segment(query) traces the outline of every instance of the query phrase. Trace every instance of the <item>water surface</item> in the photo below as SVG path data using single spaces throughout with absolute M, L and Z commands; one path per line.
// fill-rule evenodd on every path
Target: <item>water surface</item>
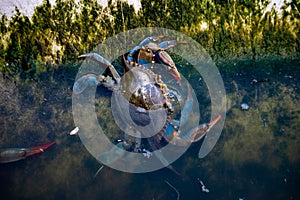
M 29 157 L 25 160 L 0 165 L 0 190 L 5 199 L 157 199 L 177 199 L 177 194 L 165 181 L 169 182 L 179 191 L 181 199 L 300 199 L 300 193 L 298 188 L 300 171 L 300 140 L 299 136 L 300 112 L 299 102 L 300 74 L 300 60 L 263 60 L 259 61 L 235 61 L 217 64 L 223 78 L 227 94 L 227 106 L 228 110 L 225 125 L 221 137 L 213 150 L 203 160 L 197 157 L 201 142 L 192 145 L 186 153 L 172 165 L 182 174 L 178 176 L 168 169 L 164 169 L 154 172 L 142 174 L 128 174 L 105 167 L 94 179 L 94 175 L 101 165 L 90 155 L 82 144 L 78 136 L 69 136 L 68 133 L 75 127 L 72 116 L 72 87 L 76 74 L 76 68 L 72 67 L 62 66 L 55 69 L 48 69 L 45 73 L 30 77 L 28 75 L 17 78 L 6 76 L 0 77 L 0 88 L 1 92 L 0 101 L 0 147 L 30 147 L 53 141 L 57 143 L 42 154 Z M 179 70 L 192 84 L 200 102 L 201 116 L 203 120 L 209 119 L 210 103 L 205 85 L 200 78 L 195 76 L 182 66 Z M 112 134 L 117 130 L 104 120 L 109 113 L 109 109 L 105 109 L 98 112 L 98 117 L 108 134 Z M 99 104 L 109 106 L 110 92 L 103 88 L 98 88 L 96 96 Z M 210 193 L 203 193 L 197 179 L 201 179 L 209 189 Z M 246 103 L 251 107 L 246 111 L 240 109 L 241 103 Z

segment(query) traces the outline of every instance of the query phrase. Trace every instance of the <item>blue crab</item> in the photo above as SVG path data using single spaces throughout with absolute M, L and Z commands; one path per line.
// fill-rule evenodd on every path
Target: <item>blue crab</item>
M 124 70 L 125 74 L 121 77 L 113 65 L 107 60 L 97 53 L 89 53 L 78 56 L 81 58 L 91 59 L 108 69 L 110 75 L 98 74 L 91 73 L 80 76 L 75 82 L 73 90 L 74 94 L 81 94 L 87 87 L 103 85 L 110 90 L 118 91 L 129 106 L 129 111 L 131 119 L 137 127 L 143 127 L 149 125 L 153 119 L 149 113 L 152 111 L 160 111 L 165 114 L 166 118 L 157 119 L 164 122 L 157 134 L 151 137 L 146 136 L 148 144 L 152 151 L 158 150 L 162 147 L 164 142 L 180 146 L 186 146 L 203 138 L 217 122 L 222 118 L 219 114 L 212 122 L 195 127 L 184 133 L 179 130 L 180 126 L 188 122 L 194 104 L 192 96 L 192 91 L 189 85 L 184 85 L 187 89 L 187 96 L 184 100 L 182 112 L 179 120 L 175 119 L 173 115 L 174 111 L 174 102 L 182 96 L 169 88 L 162 79 L 161 75 L 154 72 L 153 65 L 147 63 L 146 60 L 141 59 L 143 52 L 139 51 L 146 48 L 148 53 L 155 55 L 160 55 L 158 62 L 162 62 L 162 67 L 177 80 L 181 80 L 180 75 L 176 68 L 174 63 L 168 54 L 163 50 L 175 45 L 175 41 L 172 42 L 168 41 L 157 45 L 152 42 L 161 37 L 156 36 L 147 38 L 136 47 L 127 55 L 127 60 L 123 55 Z M 116 156 L 119 148 L 140 153 L 140 147 L 142 142 L 137 143 L 133 137 L 126 137 L 118 142 L 116 150 Z M 165 158 L 157 154 L 158 159 L 163 163 L 168 163 Z M 166 64 L 161 55 L 171 62 Z M 114 158 L 108 158 L 112 163 Z M 128 123 L 128 128 L 132 125 Z M 118 102 L 120 105 L 124 102 Z M 171 166 L 168 167 L 174 171 Z

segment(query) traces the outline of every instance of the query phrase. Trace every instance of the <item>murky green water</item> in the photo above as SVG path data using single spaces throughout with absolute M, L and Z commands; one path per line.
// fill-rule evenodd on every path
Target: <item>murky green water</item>
M 42 154 L 33 156 L 21 161 L 0 165 L 0 190 L 5 199 L 155 199 L 177 199 L 177 194 L 165 181 L 169 182 L 179 191 L 181 199 L 300 199 L 300 193 L 298 188 L 300 173 L 300 137 L 299 133 L 300 115 L 299 99 L 300 95 L 300 60 L 291 61 L 281 60 L 269 61 L 219 63 L 218 66 L 224 81 L 227 94 L 228 110 L 224 129 L 221 137 L 211 153 L 203 159 L 198 159 L 198 152 L 201 142 L 192 145 L 188 151 L 172 165 L 181 173 L 180 177 L 166 168 L 155 172 L 142 174 L 133 174 L 123 173 L 106 167 L 94 178 L 93 176 L 101 165 L 90 155 L 82 144 L 78 136 L 69 136 L 68 133 L 75 127 L 72 116 L 72 87 L 77 71 L 76 66 L 53 69 L 30 80 L 15 79 L 10 77 L 0 77 L 0 128 L 0 147 L 31 147 L 55 140 L 56 145 L 49 148 Z M 195 85 L 199 102 L 201 103 L 201 114 L 205 120 L 209 118 L 209 108 L 205 109 L 209 104 L 205 97 L 205 84 L 197 77 L 189 76 L 189 72 L 180 69 L 189 81 Z M 109 101 L 110 92 L 99 88 L 96 96 L 99 101 L 104 103 Z M 203 193 L 197 180 L 198 176 L 211 192 Z M 241 103 L 246 103 L 251 107 L 247 112 L 240 109 Z M 98 112 L 99 121 L 107 114 Z M 110 130 L 109 124 L 105 129 Z

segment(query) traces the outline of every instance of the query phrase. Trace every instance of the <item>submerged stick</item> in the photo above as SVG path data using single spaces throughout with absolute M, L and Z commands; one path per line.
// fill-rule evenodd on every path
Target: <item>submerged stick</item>
M 166 180 L 165 179 L 165 183 L 169 185 L 172 189 L 174 189 L 177 194 L 177 200 L 179 200 L 180 196 L 180 194 L 177 189 Z
M 105 166 L 102 165 L 95 174 L 94 176 L 94 180 L 98 174 L 103 168 Z

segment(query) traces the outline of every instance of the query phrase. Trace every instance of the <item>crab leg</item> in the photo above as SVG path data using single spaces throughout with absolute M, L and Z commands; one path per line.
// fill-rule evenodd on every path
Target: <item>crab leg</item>
M 184 41 L 171 40 L 169 41 L 165 41 L 158 44 L 158 46 L 159 46 L 161 50 L 166 50 L 175 46 L 179 44 L 186 44 L 186 42 Z
M 160 149 L 159 144 L 155 141 L 156 140 L 152 138 L 148 138 L 149 145 L 153 148 L 153 152 L 156 157 L 160 160 L 162 164 L 175 173 L 175 174 L 180 175 L 180 173 L 171 165 L 169 163 L 165 157 L 164 157 L 159 149 Z
M 140 43 L 138 46 L 141 48 L 141 47 L 146 45 L 152 42 L 155 42 L 165 37 L 163 36 L 165 35 L 154 35 L 156 36 L 151 36 L 146 38 L 141 42 Z
M 165 36 L 163 35 L 155 35 L 157 36 L 153 36 L 145 38 L 142 42 L 140 42 L 138 46 L 136 46 L 131 50 L 127 56 L 127 60 L 131 61 L 135 61 L 134 57 L 133 59 L 133 55 L 134 55 L 141 49 L 146 45 L 151 44 L 149 43 L 155 42 L 159 40 Z
M 178 121 L 174 120 L 173 119 L 173 123 L 170 123 L 167 128 L 165 135 L 165 139 L 175 145 L 181 146 L 185 146 L 190 144 L 191 143 L 196 142 L 202 139 L 211 129 L 221 118 L 222 117 L 220 113 L 216 118 L 215 118 L 209 123 L 202 124 L 188 132 L 188 133 L 184 135 L 180 135 L 178 132 L 178 127 L 175 125 L 173 124 L 178 124 Z
M 88 58 L 97 62 L 101 65 L 104 65 L 105 69 L 104 70 L 108 67 L 110 71 L 111 72 L 114 79 L 118 82 L 119 82 L 121 78 L 120 77 L 118 73 L 110 62 L 98 54 L 96 53 L 88 53 L 86 54 L 81 55 L 77 58 Z
M 106 87 L 112 90 L 114 89 L 115 85 L 114 81 L 113 80 L 110 76 L 105 76 L 101 74 L 98 74 L 91 73 L 83 75 L 77 79 L 74 85 L 73 90 L 75 94 L 79 94 L 83 92 L 86 88 L 103 84 Z M 89 54 L 84 54 L 78 57 L 79 58 L 88 58 L 95 61 L 100 64 L 101 67 L 104 68 L 103 71 L 107 68 L 109 69 L 113 77 L 116 81 L 118 86 L 120 79 L 121 79 L 118 73 L 110 62 L 98 54 L 96 53 L 87 53 Z
M 216 123 L 220 120 L 222 116 L 220 114 L 216 117 L 209 123 L 202 124 L 186 133 L 187 134 L 182 135 L 178 132 L 179 126 L 180 126 L 187 122 L 190 113 L 193 106 L 193 102 L 190 93 L 191 93 L 191 89 L 188 85 L 188 92 L 189 94 L 187 98 L 182 113 L 181 111 L 181 116 L 180 121 L 174 120 L 171 121 L 167 128 L 164 136 L 167 141 L 172 143 L 173 144 L 181 146 L 185 146 L 190 144 L 190 143 L 199 141 L 202 138 L 207 134 Z
M 106 66 L 108 66 L 112 64 L 107 60 L 98 54 L 96 53 L 86 53 L 88 54 L 84 54 L 77 57 L 80 58 L 89 58 L 93 60 L 99 62 L 97 63 L 101 63 L 105 65 Z

